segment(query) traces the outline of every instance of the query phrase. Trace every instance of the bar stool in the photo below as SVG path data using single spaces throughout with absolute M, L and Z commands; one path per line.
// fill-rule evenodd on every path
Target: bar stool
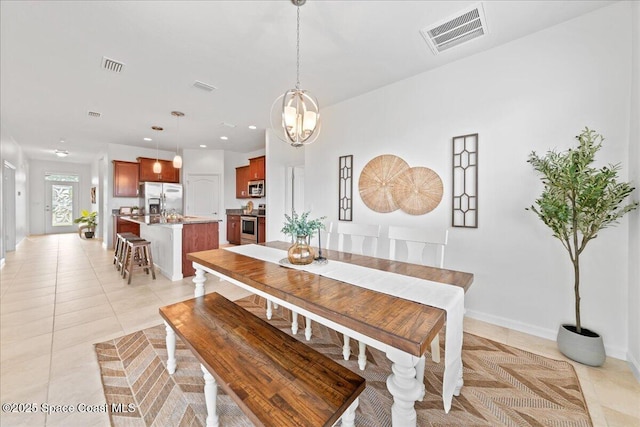
M 121 233 L 120 250 L 117 259 L 116 269 L 121 272 L 121 275 L 124 279 L 124 267 L 125 261 L 127 257 L 129 249 L 128 242 L 131 241 L 140 241 L 144 239 L 132 233 L 129 232 L 125 233 Z
M 150 269 L 151 271 L 153 280 L 156 280 L 155 270 L 149 241 L 143 240 L 129 240 L 127 243 L 127 248 L 123 268 L 123 279 L 128 275 L 128 284 L 130 284 L 133 272 L 137 270 L 144 270 L 148 275 Z
M 117 270 L 120 270 L 122 262 L 122 257 L 126 243 L 127 238 L 139 237 L 133 233 L 129 232 L 125 232 L 121 233 L 116 233 L 116 240 L 114 243 L 114 251 L 113 264 L 116 266 Z

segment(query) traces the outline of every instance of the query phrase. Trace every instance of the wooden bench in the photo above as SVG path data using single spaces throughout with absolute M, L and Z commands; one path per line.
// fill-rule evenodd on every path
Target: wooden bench
M 205 380 L 205 398 L 207 409 L 207 426 L 218 426 L 215 401 L 217 392 L 216 384 L 229 394 L 255 425 L 279 427 L 294 426 L 331 426 L 342 417 L 342 426 L 353 426 L 359 394 L 365 389 L 365 379 L 266 322 L 217 293 L 207 295 L 160 308 L 160 313 L 166 322 L 168 359 L 167 366 L 170 373 L 175 373 L 175 333 L 200 361 Z

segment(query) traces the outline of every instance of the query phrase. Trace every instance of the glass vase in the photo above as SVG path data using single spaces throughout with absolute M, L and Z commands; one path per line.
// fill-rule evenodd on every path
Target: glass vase
M 291 264 L 304 265 L 312 263 L 315 255 L 313 250 L 309 244 L 308 240 L 308 236 L 297 236 L 294 243 L 288 250 L 288 259 Z

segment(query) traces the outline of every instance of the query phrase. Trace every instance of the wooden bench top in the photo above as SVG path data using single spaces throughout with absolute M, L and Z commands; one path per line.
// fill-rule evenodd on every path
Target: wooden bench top
M 219 386 L 229 394 L 256 426 L 332 426 L 365 388 L 365 379 L 245 310 L 217 293 L 207 295 L 160 308 L 160 314 L 216 380 Z

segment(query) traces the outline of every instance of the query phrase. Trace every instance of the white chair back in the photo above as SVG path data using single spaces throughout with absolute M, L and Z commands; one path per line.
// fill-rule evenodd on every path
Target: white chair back
M 338 250 L 355 254 L 375 256 L 376 254 L 380 229 L 380 225 L 372 225 L 348 223 L 337 223 L 335 226 L 335 231 L 338 236 Z
M 444 268 L 445 247 L 448 241 L 448 229 L 443 229 L 433 230 L 394 226 L 389 226 L 390 252 L 390 259 L 435 267 Z

